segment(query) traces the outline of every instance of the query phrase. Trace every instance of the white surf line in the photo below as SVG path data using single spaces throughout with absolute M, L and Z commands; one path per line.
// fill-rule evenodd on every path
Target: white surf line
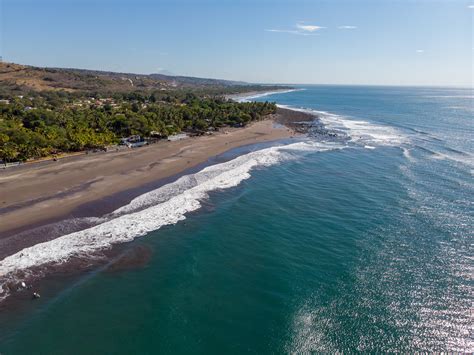
M 372 149 L 376 146 L 400 146 L 403 144 L 408 142 L 408 138 L 406 134 L 402 134 L 397 128 L 391 126 L 374 123 L 367 121 L 355 119 L 332 113 L 326 111 L 304 108 L 293 107 L 288 105 L 277 104 L 278 107 L 300 112 L 316 115 L 325 126 L 329 129 L 333 129 L 347 134 L 351 141 L 355 143 L 360 143 L 368 149 Z
M 282 90 L 276 90 L 259 93 L 255 93 L 247 95 L 243 94 L 242 96 L 236 96 L 235 95 L 234 100 L 238 102 L 247 102 L 251 100 L 252 99 L 268 96 L 276 94 L 282 94 L 299 91 L 303 91 L 307 89 L 301 88 L 294 89 Z
M 282 161 L 294 158 L 291 152 L 320 151 L 339 149 L 339 146 L 322 144 L 315 142 L 299 142 L 292 144 L 268 148 L 252 152 L 238 157 L 230 161 L 207 167 L 197 173 L 184 176 L 175 182 L 139 196 L 126 205 L 118 209 L 111 214 L 112 218 L 102 223 L 86 229 L 65 235 L 52 240 L 34 245 L 7 257 L 0 261 L 0 299 L 5 298 L 8 294 L 5 283 L 12 282 L 18 282 L 28 274 L 28 270 L 43 265 L 64 263 L 73 257 L 88 257 L 101 250 L 109 249 L 114 245 L 131 241 L 152 231 L 157 230 L 166 225 L 173 225 L 186 218 L 185 214 L 201 208 L 201 201 L 207 198 L 209 192 L 234 187 L 251 177 L 250 171 L 258 167 L 266 167 L 274 165 Z

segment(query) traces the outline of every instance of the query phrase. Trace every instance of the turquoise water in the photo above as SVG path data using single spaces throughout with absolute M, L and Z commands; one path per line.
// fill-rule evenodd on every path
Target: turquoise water
M 45 296 L 19 315 L 0 314 L 0 354 L 203 353 L 278 353 L 318 351 L 473 351 L 472 322 L 472 233 L 474 229 L 473 138 L 473 97 L 470 89 L 306 86 L 304 90 L 258 98 L 301 109 L 318 110 L 327 131 L 313 130 L 313 138 L 282 148 L 273 148 L 253 153 L 252 165 L 242 169 L 251 160 L 245 155 L 227 170 L 233 174 L 218 179 L 234 182 L 207 189 L 201 207 L 188 208 L 187 218 L 135 239 L 126 247 L 148 249 L 152 257 L 142 265 L 119 271 L 98 270 L 62 283 L 55 295 Z M 132 235 L 133 225 L 112 218 L 113 233 Z M 156 201 L 148 196 L 144 205 L 139 201 L 142 214 Z M 148 219 L 162 217 L 157 211 L 146 214 L 152 230 L 157 227 Z M 197 176 L 191 186 L 203 186 L 204 176 Z M 175 211 L 168 205 L 165 213 L 175 222 Z M 195 201 L 190 194 L 181 204 Z M 100 235 L 105 227 L 93 232 Z

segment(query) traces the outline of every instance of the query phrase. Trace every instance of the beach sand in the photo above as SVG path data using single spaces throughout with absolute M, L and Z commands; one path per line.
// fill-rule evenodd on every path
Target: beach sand
M 128 203 L 134 198 L 175 180 L 180 176 L 197 172 L 205 166 L 228 159 L 226 152 L 239 148 L 234 154 L 251 150 L 254 144 L 276 141 L 290 141 L 292 137 L 298 138 L 299 121 L 313 121 L 316 116 L 279 108 L 276 114 L 243 128 L 225 128 L 210 136 L 204 136 L 173 142 L 164 141 L 145 147 L 114 152 L 71 156 L 54 161 L 44 161 L 0 170 L 0 260 L 31 246 L 48 241 L 73 232 L 89 228 L 97 223 L 95 218 L 82 217 L 100 217 Z M 41 294 L 53 295 L 64 280 L 73 280 L 75 276 L 85 271 L 103 267 L 108 272 L 146 266 L 154 251 L 129 242 L 100 252 L 92 258 L 71 257 L 67 263 L 41 265 L 21 277 L 28 286 Z M 18 290 L 18 283 L 14 280 L 3 285 L 12 296 L 0 301 L 0 312 L 7 310 L 15 312 L 29 303 L 32 294 L 27 290 Z
M 26 247 L 55 237 L 53 236 L 30 236 L 11 239 L 16 234 L 54 222 L 77 216 L 73 213 L 81 206 L 91 206 L 89 216 L 98 216 L 97 209 L 92 208 L 94 201 L 99 201 L 118 193 L 177 175 L 188 169 L 203 163 L 216 156 L 234 148 L 251 144 L 289 138 L 295 135 L 292 129 L 282 125 L 275 125 L 275 122 L 288 124 L 292 119 L 301 119 L 301 115 L 288 110 L 279 109 L 278 113 L 265 120 L 254 123 L 244 128 L 225 128 L 210 136 L 204 136 L 172 142 L 165 141 L 145 147 L 106 153 L 100 153 L 64 158 L 57 161 L 51 161 L 29 164 L 0 171 L 0 242 L 2 251 L 0 258 Z M 108 206 L 110 211 L 120 206 Z

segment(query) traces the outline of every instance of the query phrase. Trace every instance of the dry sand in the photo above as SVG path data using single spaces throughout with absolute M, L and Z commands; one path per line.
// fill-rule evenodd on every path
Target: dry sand
M 140 148 L 107 153 L 100 153 L 64 158 L 55 162 L 51 161 L 25 165 L 0 171 L 0 236 L 8 237 L 31 226 L 40 226 L 54 220 L 68 217 L 71 212 L 81 206 L 114 194 L 178 174 L 230 149 L 249 144 L 288 138 L 295 134 L 290 128 L 275 125 L 272 118 L 238 129 L 225 129 L 213 135 L 172 142 L 163 142 Z M 281 118 L 280 112 L 275 119 Z

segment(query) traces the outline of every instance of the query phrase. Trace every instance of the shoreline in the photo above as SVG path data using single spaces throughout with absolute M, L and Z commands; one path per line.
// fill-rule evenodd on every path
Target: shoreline
M 0 169 L 4 169 L 5 170 L 14 168 L 17 169 L 26 168 L 30 165 L 42 164 L 50 162 L 54 162 L 58 160 L 62 160 L 81 156 L 91 154 L 95 154 L 98 152 L 92 152 L 92 150 L 86 150 L 71 152 L 64 152 L 35 159 L 28 160 L 24 162 L 16 162 L 8 163 L 5 165 L 0 165 Z M 300 89 L 295 89 L 282 89 L 270 91 L 253 91 L 245 93 L 233 94 L 223 96 L 227 99 L 237 101 L 255 98 L 259 97 L 263 97 L 274 94 L 281 93 L 285 93 L 302 90 Z M 224 128 L 230 129 L 228 126 Z M 286 107 L 279 107 L 284 109 Z M 110 152 L 104 151 L 107 153 L 112 153 Z M 1 212 L 1 205 L 0 207 L 0 214 Z M 256 123 L 252 122 L 251 124 Z
M 280 94 L 292 92 L 297 91 L 303 90 L 305 89 L 292 88 L 290 89 L 284 89 L 269 91 L 254 91 L 241 94 L 235 94 L 225 95 L 225 98 L 239 102 L 243 101 L 244 102 L 251 99 L 263 97 L 275 94 Z
M 0 174 L 0 195 L 3 200 L 9 199 L 9 204 L 2 203 L 0 210 L 2 221 L 0 225 L 0 266 L 2 260 L 37 244 L 54 240 L 64 235 L 84 230 L 99 224 L 98 219 L 129 203 L 137 197 L 173 182 L 185 175 L 197 173 L 206 167 L 225 162 L 259 149 L 272 146 L 277 142 L 286 143 L 305 136 L 291 128 L 291 123 L 300 122 L 303 116 L 306 120 L 313 120 L 318 116 L 285 109 L 278 109 L 277 113 L 264 120 L 256 122 L 244 128 L 228 128 L 212 136 L 201 137 L 175 142 L 165 142 L 134 150 L 83 156 L 10 170 Z M 150 255 L 140 251 L 130 260 L 122 254 L 136 249 L 129 243 L 119 244 L 100 252 L 98 256 L 87 260 L 73 256 L 66 263 L 37 265 L 22 278 L 30 287 L 41 290 L 43 285 L 58 275 L 72 275 L 104 265 L 118 269 L 133 267 L 134 263 L 142 264 L 143 255 Z M 19 292 L 19 297 L 7 297 L 0 300 L 0 309 L 20 306 L 28 297 L 28 292 Z M 4 285 L 14 295 L 18 284 L 13 279 Z M 132 162 L 124 166 L 123 159 Z M 79 178 L 80 184 L 74 184 Z
M 36 224 L 62 216 L 67 217 L 80 205 L 92 202 L 123 191 L 176 175 L 228 150 L 248 144 L 288 138 L 295 134 L 287 128 L 273 128 L 273 120 L 267 120 L 256 122 L 242 129 L 226 129 L 212 136 L 194 138 L 173 142 L 163 142 L 133 150 L 67 158 L 55 162 L 49 161 L 5 171 L 0 175 L 0 214 L 3 220 L 0 226 L 0 235 L 5 236 L 24 229 L 25 225 Z
M 163 142 L 132 150 L 86 155 L 64 158 L 56 162 L 49 161 L 0 171 L 0 215 L 2 219 L 0 226 L 0 259 L 24 248 L 54 238 L 44 233 L 40 236 L 28 232 L 68 219 L 82 217 L 98 217 L 119 207 L 137 196 L 172 180 L 224 153 L 243 146 L 292 138 L 298 135 L 291 125 L 291 121 L 301 120 L 301 114 L 293 110 L 279 109 L 275 115 L 262 121 L 255 122 L 244 128 L 226 128 L 214 135 L 187 139 L 175 142 Z M 307 119 L 314 117 L 306 114 Z

